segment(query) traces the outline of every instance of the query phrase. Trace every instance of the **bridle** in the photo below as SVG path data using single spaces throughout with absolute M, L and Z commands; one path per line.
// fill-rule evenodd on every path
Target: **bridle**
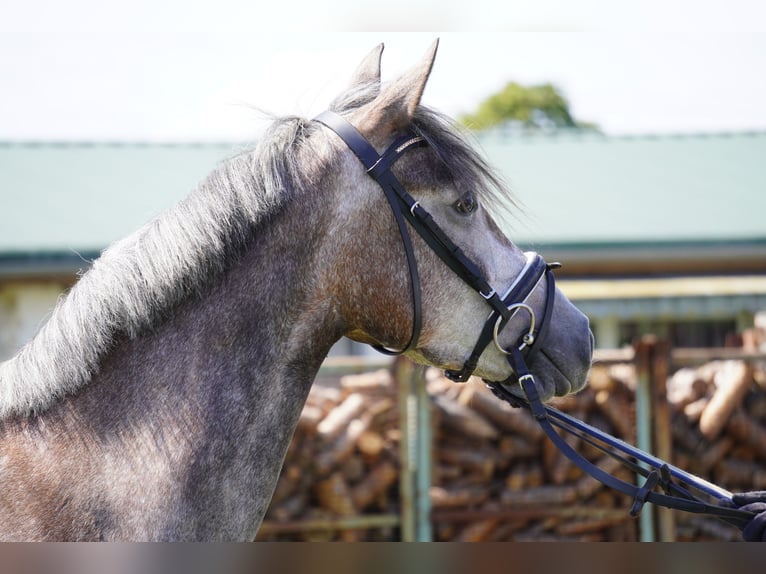
M 394 215 L 408 262 L 413 310 L 413 325 L 409 342 L 400 350 L 392 350 L 379 345 L 374 346 L 378 351 L 391 355 L 403 354 L 416 347 L 422 326 L 421 293 L 418 268 L 407 223 L 419 234 L 440 259 L 468 285 L 480 294 L 490 308 L 490 312 L 481 331 L 473 350 L 461 369 L 445 371 L 446 376 L 456 382 L 466 382 L 473 373 L 484 350 L 494 341 L 499 350 L 507 355 L 510 364 L 515 373 L 514 364 L 523 356 L 529 357 L 546 335 L 552 312 L 555 287 L 552 271 L 559 264 L 548 264 L 536 253 L 526 253 L 526 262 L 521 272 L 502 296 L 493 288 L 474 262 L 459 248 L 439 226 L 425 208 L 407 192 L 392 172 L 391 167 L 406 151 L 428 145 L 424 138 L 413 133 L 405 134 L 397 139 L 380 155 L 359 131 L 340 115 L 327 110 L 314 119 L 336 133 L 359 159 L 368 173 L 381 187 Z M 520 310 L 529 313 L 531 327 L 522 335 L 517 344 L 506 350 L 500 345 L 498 337 L 513 315 Z M 533 309 L 525 302 L 544 277 L 547 282 L 543 316 L 538 321 Z
M 559 267 L 558 263 L 547 264 L 541 256 L 533 252 L 525 252 L 526 262 L 519 274 L 502 296 L 492 287 L 476 265 L 442 230 L 427 211 L 404 188 L 392 172 L 391 167 L 406 151 L 428 145 L 424 138 L 413 133 L 400 136 L 381 154 L 346 120 L 334 112 L 325 111 L 314 119 L 338 135 L 361 161 L 367 172 L 381 187 L 394 215 L 408 262 L 413 308 L 413 327 L 409 341 L 402 350 L 388 349 L 380 345 L 374 346 L 378 351 L 391 355 L 401 354 L 415 348 L 422 328 L 420 281 L 413 247 L 407 224 L 411 225 L 446 265 L 483 298 L 491 309 L 472 352 L 460 370 L 446 370 L 445 375 L 454 382 L 466 382 L 475 370 L 481 355 L 491 342 L 504 354 L 514 374 L 503 382 L 484 381 L 496 396 L 514 406 L 528 409 L 557 448 L 581 469 L 605 485 L 631 497 L 633 501 L 630 515 L 638 515 L 646 502 L 684 511 L 711 515 L 742 528 L 753 517 L 752 513 L 733 508 L 731 493 L 698 477 L 675 467 L 543 403 L 539 396 L 534 377 L 526 362 L 544 339 L 550 323 L 555 295 L 555 283 L 552 271 Z M 555 430 L 554 426 L 576 436 L 619 461 L 647 480 L 641 485 L 626 482 L 602 470 L 575 451 Z M 504 349 L 497 337 L 513 315 L 524 310 L 529 316 L 529 328 L 514 345 Z M 539 321 L 526 300 L 544 278 L 546 284 L 543 312 Z M 688 485 L 715 499 L 718 503 L 708 503 L 690 492 Z M 512 392 L 510 387 L 518 383 L 526 396 L 525 400 Z M 655 487 L 662 488 L 664 492 L 655 492 Z

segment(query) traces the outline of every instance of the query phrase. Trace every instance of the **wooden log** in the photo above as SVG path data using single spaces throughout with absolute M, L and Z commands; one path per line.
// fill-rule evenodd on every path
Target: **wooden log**
M 557 525 L 555 529 L 556 533 L 562 536 L 574 536 L 603 531 L 628 520 L 631 517 L 627 514 L 623 517 L 594 518 L 592 519 L 579 519 L 567 522 Z
M 369 429 L 361 433 L 356 444 L 358 450 L 363 456 L 365 461 L 369 464 L 374 464 L 384 450 L 386 445 L 384 437 L 379 432 Z
M 462 469 L 458 466 L 450 464 L 436 464 L 434 472 L 434 484 L 437 485 L 442 486 L 446 483 L 452 482 L 458 479 L 462 473 Z
M 340 472 L 335 472 L 326 479 L 318 482 L 315 486 L 314 491 L 321 508 L 323 508 L 341 516 L 351 516 L 356 513 L 356 509 L 352 499 L 350 490 L 343 476 Z
M 432 486 L 429 490 L 429 494 L 432 508 L 436 510 L 441 509 L 468 507 L 478 505 L 486 501 L 489 496 L 489 489 L 480 487 L 475 487 L 459 488 L 451 487 L 447 488 L 443 487 Z
M 527 438 L 511 435 L 501 437 L 497 444 L 498 457 L 503 465 L 507 465 L 508 463 L 524 459 L 538 458 L 540 454 L 540 443 L 530 442 Z
M 756 392 L 754 393 L 750 393 L 746 398 L 746 410 L 749 415 L 756 420 L 766 420 L 766 393 L 760 392 Z
M 355 507 L 360 511 L 365 509 L 398 480 L 398 471 L 394 464 L 387 460 L 383 460 L 370 471 L 364 479 L 352 488 L 351 497 Z
M 633 420 L 632 410 L 623 397 L 615 396 L 607 391 L 602 390 L 595 393 L 595 403 L 613 427 L 616 429 L 618 436 L 629 442 L 633 442 L 635 435 L 635 426 Z
M 526 489 L 519 491 L 505 490 L 501 493 L 500 501 L 504 506 L 552 505 L 562 505 L 571 504 L 577 500 L 577 489 L 571 485 L 557 486 L 559 485 L 545 485 L 540 487 Z
M 324 414 L 321 408 L 307 404 L 304 407 L 299 417 L 297 428 L 296 432 L 302 432 L 308 435 L 312 435 L 316 434 L 318 426 L 324 416 Z
M 458 402 L 451 400 L 444 396 L 433 397 L 434 404 L 440 412 L 442 424 L 448 429 L 453 431 L 461 435 L 481 440 L 494 439 L 498 437 L 498 432 L 496 428 L 483 417 L 475 411 L 466 407 Z
M 709 440 L 715 439 L 724 428 L 730 416 L 741 404 L 745 395 L 751 386 L 752 382 L 752 370 L 748 363 L 741 361 L 725 361 L 715 377 L 716 391 L 700 417 L 700 429 L 703 435 Z
M 481 448 L 476 449 L 456 448 L 445 445 L 437 450 L 436 455 L 437 460 L 444 463 L 450 464 L 479 473 L 485 480 L 491 477 L 495 468 L 495 457 L 492 451 L 485 446 Z
M 710 385 L 697 374 L 697 369 L 686 367 L 679 370 L 670 377 L 667 384 L 667 397 L 668 401 L 676 410 L 681 410 L 687 405 L 707 395 Z
M 317 429 L 320 438 L 325 442 L 331 442 L 336 438 L 347 428 L 351 421 L 357 418 L 365 409 L 365 403 L 364 396 L 359 393 L 352 393 L 335 408 L 331 410 L 325 418 L 318 424 Z
M 631 363 L 622 363 L 609 366 L 609 374 L 612 379 L 621 385 L 632 394 L 635 393 L 637 386 L 637 377 L 635 365 Z
M 379 394 L 392 394 L 396 391 L 391 371 L 386 369 L 380 369 L 376 371 L 366 373 L 342 376 L 340 380 L 340 384 L 343 389 L 353 392 L 362 392 L 366 395 Z
M 594 365 L 591 370 L 588 376 L 588 389 L 594 392 L 604 390 L 610 393 L 615 393 L 621 390 L 621 385 L 613 378 L 609 374 L 609 368 L 602 365 Z
M 743 490 L 761 490 L 766 489 L 766 471 L 762 464 L 747 461 L 723 459 L 719 461 L 715 468 L 715 474 L 716 480 L 730 489 L 734 487 L 738 487 Z
M 478 383 L 466 388 L 466 390 L 460 397 L 462 403 L 468 405 L 474 410 L 482 415 L 500 430 L 521 435 L 531 442 L 538 442 L 543 436 L 543 432 L 532 416 L 526 411 L 512 407 L 494 396 L 485 388 L 478 387 Z
M 676 413 L 671 424 L 671 431 L 673 439 L 680 447 L 690 453 L 695 453 L 698 447 L 704 440 L 697 427 L 691 425 L 684 415 Z
M 515 465 L 510 473 L 506 476 L 505 483 L 506 487 L 512 490 L 519 490 L 527 488 L 532 488 L 542 486 L 544 482 L 544 477 L 541 465 L 537 463 L 524 463 Z
M 487 540 L 491 535 L 493 530 L 497 527 L 499 520 L 495 519 L 488 519 L 472 523 L 464 527 L 452 540 L 455 542 L 482 542 Z
M 312 387 L 307 398 L 307 404 L 321 409 L 325 414 L 336 407 L 342 401 L 342 393 L 340 389 L 332 387 L 327 387 L 315 384 Z
M 688 423 L 697 424 L 700 419 L 702 414 L 710 401 L 710 397 L 705 396 L 700 398 L 685 405 L 682 409 Z
M 718 440 L 705 446 L 705 448 L 698 449 L 699 453 L 696 459 L 696 463 L 695 467 L 697 471 L 702 474 L 706 474 L 730 451 L 735 442 L 728 436 L 723 436 Z
M 743 410 L 739 409 L 731 416 L 728 422 L 727 431 L 734 439 L 747 444 L 754 449 L 763 460 L 766 460 L 766 429 L 757 421 L 748 416 Z
M 364 478 L 368 471 L 368 469 L 362 456 L 358 454 L 352 454 L 338 467 L 345 480 L 350 484 L 355 484 Z
M 317 456 L 315 464 L 318 472 L 320 476 L 326 476 L 335 468 L 349 457 L 354 450 L 357 441 L 360 435 L 369 427 L 371 421 L 371 417 L 367 412 L 359 418 L 353 420 L 347 425 L 342 433 L 336 440 Z

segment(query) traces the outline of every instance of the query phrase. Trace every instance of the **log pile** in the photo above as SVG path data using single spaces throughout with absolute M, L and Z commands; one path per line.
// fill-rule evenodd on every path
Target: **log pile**
M 674 464 L 734 492 L 753 490 L 766 490 L 766 366 L 761 364 L 752 365 L 744 361 L 712 361 L 700 367 L 680 369 L 668 381 L 668 400 L 671 405 Z M 677 534 L 678 540 L 740 540 L 739 532 L 714 520 L 687 515 L 679 515 Z
M 434 540 L 462 541 L 589 540 L 630 541 L 638 539 L 638 523 L 627 514 L 631 501 L 585 475 L 557 451 L 527 412 L 512 408 L 491 395 L 479 380 L 456 385 L 431 369 L 426 373 L 433 425 L 432 487 L 430 492 Z M 399 512 L 399 415 L 396 386 L 389 371 L 383 370 L 367 374 L 343 377 L 336 386 L 314 385 L 304 408 L 258 540 L 399 540 L 395 517 Z M 668 399 L 672 414 L 674 464 L 732 490 L 766 489 L 766 373 L 742 363 L 719 362 L 677 372 L 668 382 Z M 556 407 L 635 445 L 635 370 L 629 364 L 593 368 L 588 387 L 579 394 L 553 401 Z M 738 540 L 739 533 L 715 520 L 677 513 L 677 539 L 688 540 Z M 628 481 L 633 477 L 610 458 L 578 439 L 566 438 L 582 455 Z

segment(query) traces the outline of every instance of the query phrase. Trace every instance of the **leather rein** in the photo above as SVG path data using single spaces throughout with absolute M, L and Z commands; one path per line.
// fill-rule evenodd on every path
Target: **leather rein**
M 525 253 L 526 265 L 502 297 L 490 284 L 473 261 L 447 236 L 430 215 L 404 188 L 391 171 L 393 164 L 408 150 L 429 145 L 423 137 L 410 133 L 397 138 L 381 155 L 344 117 L 327 110 L 314 119 L 336 133 L 359 159 L 368 173 L 381 187 L 394 215 L 408 263 L 413 307 L 413 325 L 409 342 L 400 350 L 392 350 L 379 345 L 373 346 L 380 352 L 391 355 L 403 354 L 416 346 L 422 326 L 421 293 L 417 264 L 407 222 L 420 235 L 441 260 L 486 301 L 491 310 L 472 352 L 460 370 L 446 370 L 445 375 L 454 382 L 466 382 L 477 366 L 480 356 L 491 342 L 504 354 L 514 374 L 503 382 L 485 382 L 494 395 L 514 406 L 528 409 L 549 438 L 561 452 L 582 470 L 603 484 L 632 498 L 631 516 L 638 516 L 646 502 L 683 511 L 714 516 L 741 528 L 752 519 L 753 513 L 733 508 L 731 493 L 694 475 L 677 468 L 581 421 L 544 404 L 539 397 L 534 377 L 527 365 L 530 355 L 539 348 L 550 323 L 555 295 L 555 281 L 552 271 L 560 266 L 557 262 L 549 264 L 537 253 Z M 604 471 L 575 451 L 553 427 L 575 435 L 615 459 L 646 479 L 641 485 L 626 482 Z M 513 346 L 505 350 L 499 343 L 498 336 L 513 315 L 522 310 L 529 314 L 530 327 Z M 540 322 L 526 300 L 544 278 L 546 283 L 544 309 Z M 715 499 L 716 503 L 707 502 L 691 493 L 689 487 Z M 514 394 L 511 389 L 517 383 L 527 398 Z

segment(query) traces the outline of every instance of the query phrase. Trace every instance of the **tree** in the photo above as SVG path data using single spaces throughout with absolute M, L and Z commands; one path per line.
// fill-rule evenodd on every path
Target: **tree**
M 524 86 L 515 82 L 509 82 L 503 89 L 482 101 L 475 113 L 463 115 L 460 119 L 467 126 L 476 130 L 481 130 L 509 122 L 517 123 L 527 128 L 539 129 L 552 128 L 596 128 L 593 124 L 579 122 L 574 119 L 569 110 L 569 105 L 565 97 L 551 84 Z

